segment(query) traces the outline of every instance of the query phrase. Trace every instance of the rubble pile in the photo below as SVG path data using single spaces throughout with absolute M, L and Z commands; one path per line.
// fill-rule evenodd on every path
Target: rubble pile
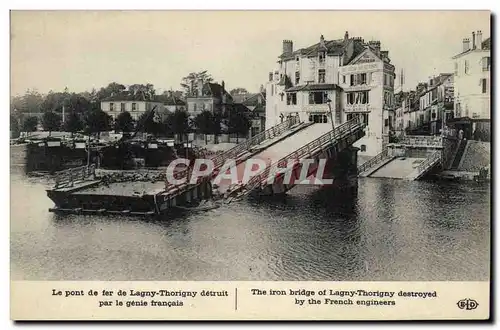
M 142 172 L 136 171 L 115 171 L 111 172 L 106 172 L 96 173 L 96 177 L 107 183 L 132 182 L 150 182 L 165 181 L 166 177 L 166 173 L 163 171 L 146 171 Z

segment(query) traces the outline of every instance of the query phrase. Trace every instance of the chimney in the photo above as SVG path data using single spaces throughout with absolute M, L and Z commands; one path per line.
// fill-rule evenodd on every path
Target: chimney
M 344 37 L 344 41 L 347 41 L 349 38 L 348 30 L 347 32 L 346 30 Z
M 265 91 L 263 84 L 261 84 L 259 90 L 260 93 L 264 93 Z
M 325 40 L 323 35 L 321 35 L 320 38 L 320 46 L 324 47 L 325 45 Z
M 226 98 L 225 83 L 222 79 L 221 86 L 221 91 L 222 103 L 226 103 L 227 102 Z
M 477 46 L 475 47 L 480 50 L 482 49 L 482 32 L 480 29 L 479 31 L 477 31 L 476 37 L 477 41 L 476 39 Z
M 380 41 L 369 41 L 368 44 L 374 51 L 377 56 L 380 56 L 381 54 L 380 50 L 381 46 L 381 45 Z
M 469 50 L 470 48 L 470 40 L 468 38 L 464 38 L 466 39 L 463 39 L 463 52 L 465 52 Z
M 269 81 L 272 81 L 273 79 L 273 73 L 271 72 L 269 72 Z
M 472 49 L 475 49 L 476 47 L 476 43 L 475 32 L 472 32 Z
M 293 42 L 290 40 L 283 40 L 283 54 L 290 55 L 293 53 Z

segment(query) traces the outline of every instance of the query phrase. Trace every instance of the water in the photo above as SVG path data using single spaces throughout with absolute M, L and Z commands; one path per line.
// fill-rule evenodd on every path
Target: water
M 284 200 L 258 202 L 250 200 L 235 203 L 203 213 L 187 213 L 176 218 L 150 221 L 132 217 L 57 216 L 47 211 L 53 205 L 43 190 L 51 183 L 46 179 L 26 177 L 18 167 L 11 167 L 11 276 L 13 280 L 338 280 L 342 281 L 359 280 L 489 280 L 490 248 L 490 188 L 484 185 L 448 183 L 442 184 L 370 178 L 360 179 L 357 196 L 339 196 L 329 189 L 307 186 L 295 187 Z

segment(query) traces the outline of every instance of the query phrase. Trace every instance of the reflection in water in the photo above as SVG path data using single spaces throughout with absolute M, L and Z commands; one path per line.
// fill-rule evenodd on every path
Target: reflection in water
M 490 187 L 476 184 L 442 184 L 382 179 L 360 179 L 358 190 L 350 193 L 340 192 L 330 187 L 298 186 L 281 199 L 250 199 L 201 213 L 182 212 L 164 219 L 144 219 L 133 217 L 57 216 L 47 211 L 52 205 L 44 190 L 50 181 L 40 178 L 28 178 L 12 166 L 11 209 L 11 270 L 13 279 L 50 280 L 488 280 L 490 235 L 489 204 Z

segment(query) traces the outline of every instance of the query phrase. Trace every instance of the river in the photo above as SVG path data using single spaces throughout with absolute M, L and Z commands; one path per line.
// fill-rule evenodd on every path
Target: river
M 16 280 L 295 280 L 370 281 L 398 280 L 405 281 L 489 280 L 490 267 L 490 187 L 486 185 L 449 183 L 409 182 L 399 180 L 368 178 L 359 180 L 358 192 L 352 196 L 340 195 L 330 189 L 313 186 L 297 186 L 284 199 L 259 201 L 251 199 L 233 203 L 208 212 L 189 213 L 169 219 L 153 220 L 131 217 L 89 216 L 57 216 L 47 211 L 53 204 L 46 196 L 45 190 L 51 182 L 47 179 L 26 177 L 21 167 L 12 165 L 11 173 L 11 279 Z

